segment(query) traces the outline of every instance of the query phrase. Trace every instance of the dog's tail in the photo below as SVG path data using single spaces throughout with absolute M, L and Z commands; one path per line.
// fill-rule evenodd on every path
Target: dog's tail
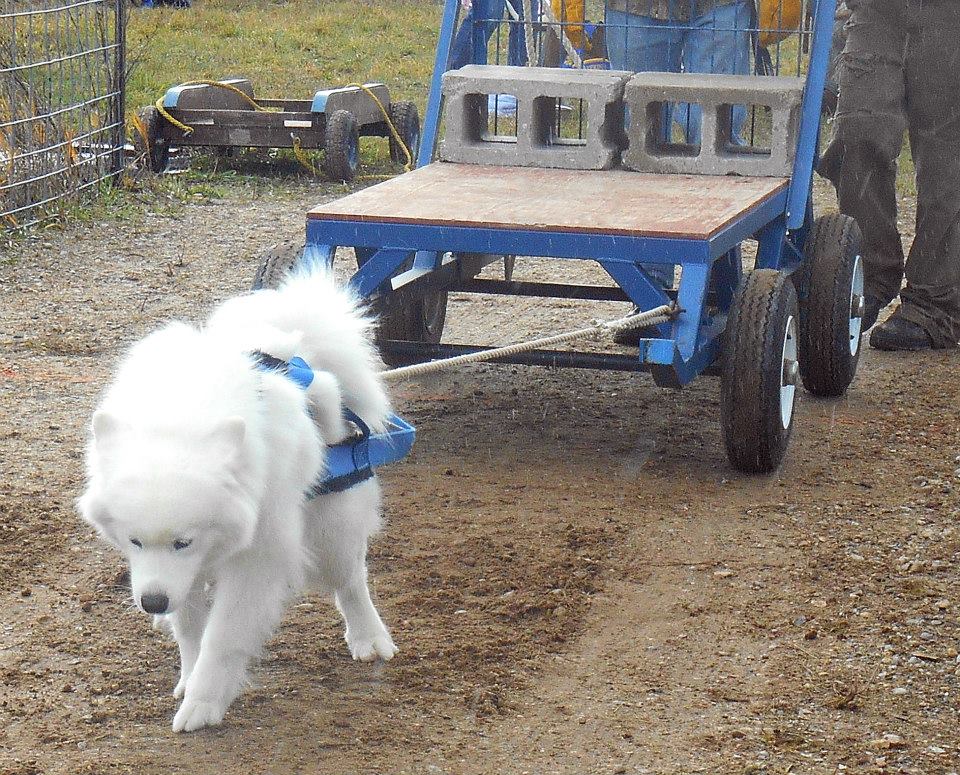
M 380 373 L 385 367 L 373 342 L 376 321 L 357 294 L 338 283 L 326 267 L 296 270 L 276 290 L 264 290 L 227 301 L 216 310 L 207 327 L 238 333 L 241 329 L 263 331 L 269 328 L 292 335 L 291 342 L 296 342 L 296 352 L 269 352 L 275 356 L 286 360 L 295 355 L 303 358 L 312 368 L 332 373 L 341 389 L 344 404 L 359 415 L 375 431 L 383 430 L 391 410 L 389 401 Z
M 302 356 L 315 368 L 330 372 L 340 384 L 345 404 L 362 418 L 376 431 L 384 430 L 391 408 L 380 373 L 386 368 L 374 343 L 376 320 L 362 299 L 349 287 L 339 284 L 327 268 L 315 268 L 296 271 L 277 290 L 281 302 L 298 315 L 303 324 L 298 327 L 303 333 Z

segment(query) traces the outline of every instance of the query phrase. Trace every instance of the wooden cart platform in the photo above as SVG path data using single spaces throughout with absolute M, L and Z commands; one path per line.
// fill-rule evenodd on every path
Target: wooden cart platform
M 788 187 L 787 178 L 650 174 L 621 170 L 591 171 L 485 166 L 437 162 L 312 209 L 307 219 L 544 231 L 707 240 Z

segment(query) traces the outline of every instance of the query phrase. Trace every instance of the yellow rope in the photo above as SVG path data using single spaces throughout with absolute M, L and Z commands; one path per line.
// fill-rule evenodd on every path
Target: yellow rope
M 147 157 L 149 157 L 151 152 L 151 144 L 147 129 L 142 120 L 137 113 L 133 113 L 130 118 L 130 122 L 133 127 L 142 138 L 146 152 Z
M 296 160 L 307 170 L 315 176 L 319 175 L 317 168 L 313 165 L 305 151 L 302 148 L 302 144 L 299 137 L 291 134 L 293 141 L 293 150 Z
M 208 80 L 193 80 L 179 85 L 186 86 L 205 85 L 224 89 L 233 92 L 241 97 L 255 110 L 261 112 L 273 112 L 277 109 L 266 108 L 258 104 L 254 99 L 237 87 L 224 82 Z M 155 107 L 163 118 L 188 135 L 194 132 L 193 128 L 173 117 L 163 106 L 163 96 L 155 101 Z
M 404 165 L 404 171 L 407 172 L 411 171 L 415 163 L 410 150 L 401 136 L 390 116 L 388 111 L 373 91 L 373 90 L 364 85 L 356 83 L 348 84 L 346 88 L 358 88 L 362 90 L 375 102 L 384 118 L 390 132 L 393 137 L 402 149 L 408 161 Z M 375 177 L 383 177 L 381 176 L 372 176 Z

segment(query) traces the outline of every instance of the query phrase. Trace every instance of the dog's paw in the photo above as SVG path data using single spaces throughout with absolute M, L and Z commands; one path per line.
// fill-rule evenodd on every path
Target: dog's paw
M 226 709 L 221 703 L 188 699 L 183 701 L 174 718 L 172 727 L 174 732 L 191 732 L 205 727 L 218 726 L 223 719 Z
M 186 689 L 188 675 L 181 674 L 181 676 L 173 691 L 174 698 L 179 699 L 183 699 Z
M 398 649 L 388 632 L 384 631 L 368 638 L 354 638 L 348 634 L 347 643 L 354 660 L 367 662 L 374 661 L 379 658 L 387 662 L 396 655 Z

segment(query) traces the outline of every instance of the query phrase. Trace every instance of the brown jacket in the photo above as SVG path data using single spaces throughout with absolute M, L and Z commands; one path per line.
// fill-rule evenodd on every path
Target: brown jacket
M 607 0 L 607 7 L 614 10 L 663 20 L 686 21 L 691 20 L 691 13 L 696 17 L 708 12 L 715 6 L 730 2 L 733 0 Z

